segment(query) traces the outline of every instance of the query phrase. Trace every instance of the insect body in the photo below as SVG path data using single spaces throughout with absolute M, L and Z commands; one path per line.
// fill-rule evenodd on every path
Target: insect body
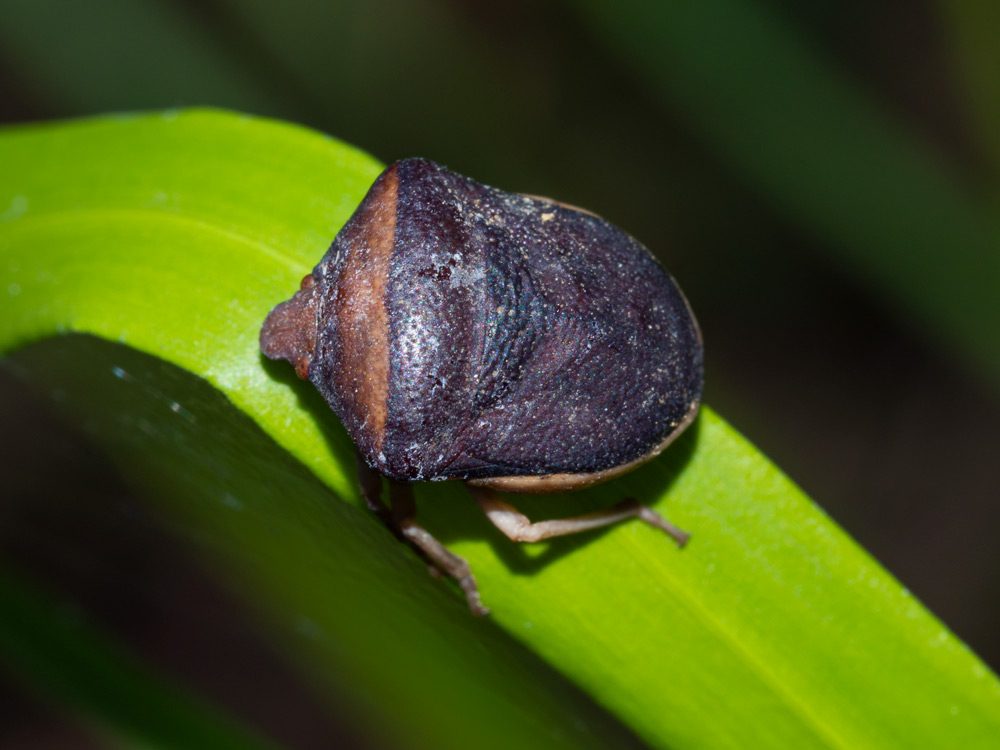
M 695 418 L 703 381 L 701 336 L 688 304 L 670 277 L 640 243 L 597 216 L 562 204 L 487 187 L 423 159 L 407 159 L 384 171 L 296 295 L 271 311 L 260 333 L 264 355 L 289 361 L 320 390 L 357 445 L 362 492 L 371 508 L 433 563 L 458 579 L 474 612 L 485 612 L 468 566 L 415 523 L 409 481 L 463 479 L 492 521 L 513 540 L 530 541 L 580 531 L 635 515 L 684 541 L 685 535 L 649 509 L 629 500 L 604 513 L 533 524 L 495 492 L 552 492 L 576 489 L 615 477 L 657 454 Z M 381 503 L 381 474 L 392 480 L 393 513 Z

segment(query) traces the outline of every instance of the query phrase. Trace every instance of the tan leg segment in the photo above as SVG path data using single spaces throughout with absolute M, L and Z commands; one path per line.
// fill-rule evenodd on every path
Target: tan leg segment
M 415 510 L 411 486 L 405 483 L 390 481 L 390 496 L 392 503 L 393 518 L 404 538 L 427 558 L 431 564 L 456 580 L 465 594 L 469 608 L 475 615 L 486 615 L 490 610 L 482 604 L 478 587 L 467 561 L 449 550 L 414 520 Z
M 367 505 L 398 538 L 410 544 L 429 565 L 431 574 L 437 577 L 443 572 L 456 579 L 465 594 L 470 610 L 477 615 L 486 615 L 490 611 L 482 604 L 476 582 L 465 559 L 453 553 L 413 520 L 416 510 L 411 486 L 405 483 L 390 481 L 390 493 L 391 511 L 381 499 L 382 489 L 382 476 L 367 465 L 361 456 L 357 455 L 357 472 L 362 495 Z
M 672 524 L 650 508 L 642 505 L 632 498 L 628 498 L 609 509 L 571 518 L 543 521 L 534 523 L 488 488 L 469 486 L 470 492 L 490 520 L 510 539 L 521 542 L 534 542 L 558 536 L 573 534 L 610 525 L 625 519 L 635 517 L 667 533 L 682 547 L 691 535 Z

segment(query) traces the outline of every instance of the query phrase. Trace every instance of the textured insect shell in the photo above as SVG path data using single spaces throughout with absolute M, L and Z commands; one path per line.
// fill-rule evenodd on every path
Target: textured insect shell
M 272 312 L 260 336 L 266 355 L 290 359 L 315 384 L 342 421 L 368 463 L 387 476 L 402 480 L 461 478 L 487 483 L 498 477 L 498 487 L 521 491 L 541 488 L 530 477 L 607 478 L 658 451 L 694 418 L 702 388 L 702 345 L 696 322 L 681 292 L 648 251 L 635 240 L 599 217 L 555 203 L 487 187 L 420 158 L 392 164 L 378 179 L 295 298 Z

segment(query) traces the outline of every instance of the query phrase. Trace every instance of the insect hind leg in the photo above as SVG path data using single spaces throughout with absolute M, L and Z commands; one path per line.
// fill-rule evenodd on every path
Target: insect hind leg
M 674 525 L 650 508 L 639 503 L 633 498 L 627 498 L 609 509 L 570 518 L 534 522 L 500 497 L 497 493 L 489 488 L 467 485 L 473 497 L 492 523 L 514 542 L 535 542 L 555 537 L 578 533 L 614 524 L 629 518 L 636 518 L 668 534 L 683 548 L 691 535 Z

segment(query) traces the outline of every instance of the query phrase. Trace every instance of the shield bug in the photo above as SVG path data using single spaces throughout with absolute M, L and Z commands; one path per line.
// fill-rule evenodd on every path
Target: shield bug
M 573 518 L 533 523 L 496 493 L 564 492 L 617 477 L 659 453 L 696 417 L 703 383 L 702 341 L 694 316 L 676 284 L 639 242 L 596 215 L 557 202 L 490 188 L 423 159 L 406 159 L 385 169 L 295 296 L 273 308 L 260 333 L 261 349 L 268 358 L 287 360 L 318 389 L 340 419 L 357 447 L 360 488 L 369 507 L 434 566 L 458 580 L 474 613 L 486 613 L 469 566 L 416 523 L 411 481 L 461 479 L 492 522 L 513 541 L 537 541 L 638 517 L 684 543 L 688 536 L 650 509 L 629 498 L 610 509 Z M 383 476 L 390 480 L 391 511 L 381 500 Z

